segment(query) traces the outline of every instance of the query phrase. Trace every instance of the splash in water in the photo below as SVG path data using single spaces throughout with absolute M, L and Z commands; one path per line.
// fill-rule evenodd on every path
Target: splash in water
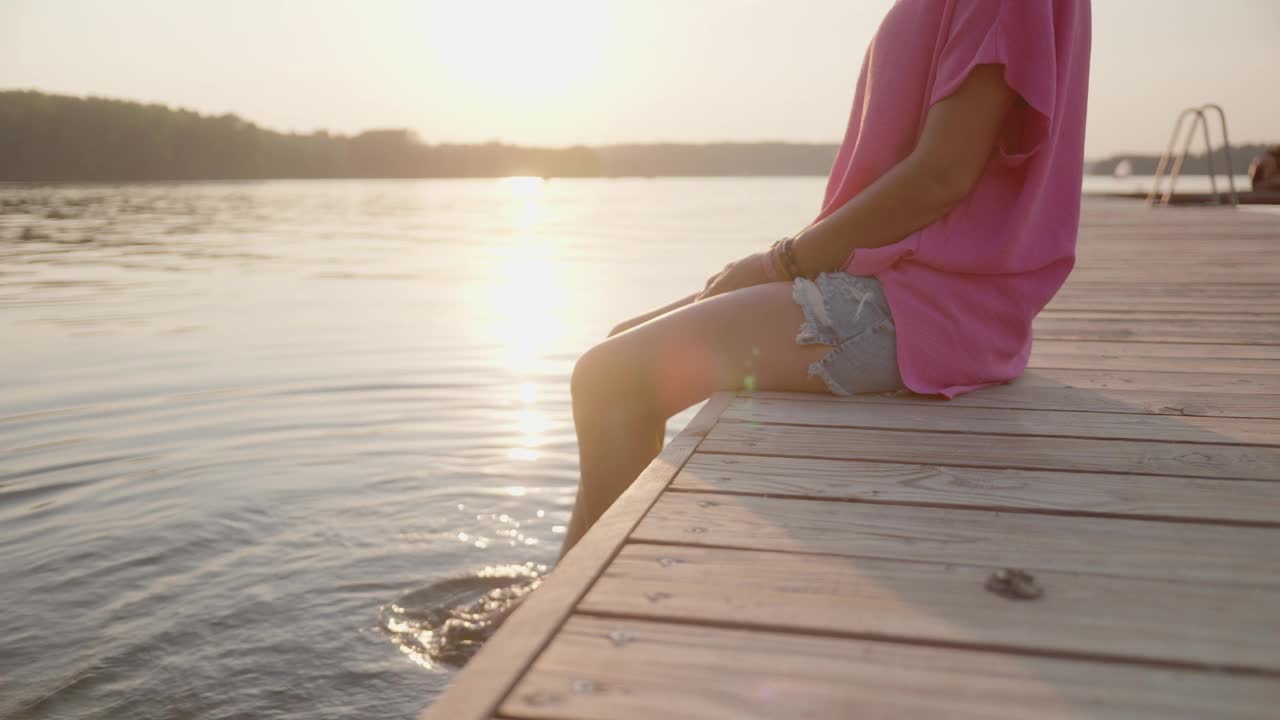
M 544 564 L 526 563 L 522 565 L 488 566 L 469 576 L 451 578 L 409 592 L 379 610 L 379 625 L 409 658 L 423 667 L 434 668 L 444 665 L 459 667 L 464 665 L 521 599 L 540 584 L 548 568 Z

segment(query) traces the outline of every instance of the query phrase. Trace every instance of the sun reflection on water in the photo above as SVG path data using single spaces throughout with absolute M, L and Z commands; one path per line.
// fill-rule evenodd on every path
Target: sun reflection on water
M 565 256 L 565 238 L 550 229 L 557 212 L 551 201 L 547 181 L 538 177 L 511 177 L 499 181 L 502 192 L 497 210 L 502 229 L 497 242 L 489 243 L 476 299 L 480 316 L 479 329 L 488 345 L 497 346 L 499 360 L 509 374 L 522 379 L 514 386 L 512 414 L 505 421 L 515 434 L 507 456 L 515 461 L 531 462 L 539 460 L 539 448 L 547 442 L 553 421 L 541 405 L 543 390 L 535 379 L 563 373 L 563 359 L 555 360 L 557 349 L 562 352 L 569 338 L 572 310 L 572 284 Z
M 505 178 L 502 182 L 513 202 L 510 212 L 510 239 L 494 248 L 484 295 L 487 306 L 487 330 L 491 340 L 504 348 L 503 355 L 509 370 L 522 375 L 552 372 L 553 368 L 547 357 L 558 342 L 565 338 L 564 322 L 569 306 L 568 279 L 564 266 L 561 240 L 546 229 L 551 214 L 544 180 L 536 177 Z

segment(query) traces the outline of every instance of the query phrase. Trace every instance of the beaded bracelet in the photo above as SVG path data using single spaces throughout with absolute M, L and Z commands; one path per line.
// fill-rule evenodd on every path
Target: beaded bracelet
M 781 258 L 784 270 L 792 279 L 804 276 L 803 275 L 794 256 L 794 237 L 788 237 L 780 240 L 779 251 L 779 257 Z
M 766 278 L 771 282 L 776 282 L 780 280 L 774 260 L 774 249 L 772 245 L 767 251 L 761 254 L 761 264 Z
M 771 263 L 782 277 L 783 280 L 790 281 L 795 278 L 790 273 L 781 255 L 781 249 L 784 239 L 779 239 L 770 246 L 768 253 Z

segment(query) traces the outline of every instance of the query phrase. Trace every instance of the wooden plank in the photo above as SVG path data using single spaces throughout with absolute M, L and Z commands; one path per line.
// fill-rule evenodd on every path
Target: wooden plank
M 1218 257 L 1189 255 L 1175 260 L 1161 259 L 1160 263 L 1144 263 L 1135 269 L 1133 253 L 1142 251 L 1142 242 L 1148 238 L 1139 238 L 1138 242 L 1130 242 L 1128 247 L 1117 247 L 1118 252 L 1099 252 L 1095 249 L 1082 252 L 1074 277 L 1090 281 L 1115 282 L 1159 283 L 1192 285 L 1201 282 L 1209 284 L 1226 284 L 1234 282 L 1248 286 L 1272 286 L 1275 282 L 1275 275 L 1267 275 L 1266 270 L 1275 258 L 1274 252 L 1242 252 L 1238 255 L 1232 254 L 1230 263 L 1222 263 Z M 1222 240 L 1233 242 L 1267 241 L 1266 233 L 1242 233 Z M 1171 241 L 1194 240 L 1194 236 L 1169 237 Z
M 1112 296 L 1140 303 L 1146 300 L 1175 299 L 1186 298 L 1208 306 L 1218 303 L 1240 303 L 1263 302 L 1280 299 L 1280 279 L 1262 283 L 1222 283 L 1218 284 L 1198 282 L 1188 284 L 1156 279 L 1139 282 L 1110 283 L 1092 281 L 1085 268 L 1080 275 L 1072 275 L 1056 297 L 1069 296 L 1082 299 Z M 1274 237 L 1256 239 L 1252 243 L 1274 247 L 1275 241 Z M 1116 306 L 1106 306 L 1112 310 Z
M 1090 389 L 1117 389 L 1146 391 L 1173 392 L 1270 394 L 1273 406 L 1280 410 L 1280 378 L 1256 374 L 1243 375 L 1199 373 L 1189 375 L 1185 373 L 1165 373 L 1149 371 L 1125 371 L 1039 369 L 1022 374 L 1013 384 L 1053 387 L 1067 386 Z
M 684 720 L 831 718 L 953 718 L 959 720 L 1077 719 L 1198 720 L 1211 717 L 1238 720 L 1271 718 L 1280 699 L 1280 685 L 1272 680 L 1223 674 L 905 645 L 869 641 L 702 627 L 637 620 L 574 616 L 500 709 L 505 717 L 547 720 L 634 720 L 639 717 Z
M 975 407 L 1175 415 L 1275 419 L 1280 417 L 1275 397 L 1270 395 L 1229 394 L 1198 392 L 1160 392 L 1108 389 L 1093 389 L 1073 387 L 1015 383 L 990 387 L 949 400 L 937 396 L 868 394 L 842 397 L 825 394 L 812 394 L 807 399 L 816 402 L 836 402 L 882 404 L 915 404 L 933 406 Z M 755 397 L 793 397 L 795 393 L 762 392 L 751 394 Z
M 1242 264 L 1240 260 L 1247 257 L 1265 262 L 1275 261 L 1274 239 L 1280 232 L 1273 217 L 1253 227 L 1215 228 L 1222 233 L 1214 244 L 1219 252 L 1231 254 L 1225 263 L 1221 254 L 1214 256 L 1212 248 L 1205 248 L 1205 229 L 1192 227 L 1184 228 L 1136 227 L 1120 232 L 1092 229 L 1082 234 L 1084 241 L 1079 253 L 1077 268 L 1083 270 L 1080 280 L 1090 280 L 1087 271 L 1098 266 L 1111 267 L 1122 261 L 1142 261 L 1142 267 L 1131 267 L 1131 287 L 1138 288 L 1174 282 L 1170 277 L 1160 274 L 1165 267 L 1194 269 L 1197 264 L 1229 268 Z M 1278 281 L 1273 277 L 1254 282 L 1218 283 L 1205 280 L 1192 285 L 1212 288 L 1222 285 L 1275 285 Z M 1181 258 L 1152 262 L 1151 253 L 1154 244 L 1161 251 L 1174 249 Z M 1238 245 L 1241 253 L 1238 258 L 1234 253 Z
M 1242 284 L 1267 285 L 1275 282 L 1274 269 L 1275 261 L 1270 258 L 1257 259 L 1250 263 L 1243 260 L 1237 265 L 1214 265 L 1186 262 L 1175 265 L 1166 265 L 1145 274 L 1135 272 L 1133 268 L 1125 265 L 1151 261 L 1147 259 L 1117 257 L 1108 261 L 1077 265 L 1075 278 L 1120 285 L 1134 281 L 1139 282 L 1156 281 L 1174 284 L 1194 285 L 1201 282 L 1209 284 L 1228 284 L 1234 282 Z
M 765 425 L 727 421 L 716 426 L 702 444 L 701 451 L 735 454 L 797 456 L 821 458 L 911 462 L 921 464 L 1105 472 L 1253 480 L 1274 480 L 1280 477 L 1280 448 L 1273 446 L 1250 446 L 1024 436 L 949 432 L 923 432 L 811 426 Z
M 1270 395 L 1236 394 L 1209 391 L 1195 392 L 1180 390 L 1158 391 L 1041 384 L 1016 382 L 1012 384 L 992 387 L 954 399 L 951 403 L 985 407 L 1074 410 L 1097 412 L 1125 412 L 1147 414 L 1168 414 L 1228 417 L 1279 418 L 1280 414 L 1275 397 Z
M 1086 319 L 1059 318 L 1051 314 L 1038 316 L 1033 324 L 1036 337 L 1064 339 L 1140 340 L 1147 342 L 1229 342 L 1280 345 L 1280 326 L 1236 320 L 1211 321 L 1205 320 L 1185 322 L 1177 319 L 1158 320 L 1150 319 L 1137 323 L 1129 320 L 1097 317 Z
M 1137 322 L 1153 321 L 1158 322 L 1177 321 L 1195 325 L 1206 323 L 1238 323 L 1242 325 L 1258 325 L 1272 323 L 1280 314 L 1280 307 L 1275 306 L 1280 297 L 1275 291 L 1278 285 L 1251 294 L 1248 298 L 1235 298 L 1217 303 L 1204 303 L 1194 307 L 1164 306 L 1157 303 L 1151 305 L 1136 299 L 1132 302 L 1121 302 L 1127 299 L 1120 292 L 1115 295 L 1099 294 L 1094 296 L 1094 300 L 1110 300 L 1114 303 L 1101 303 L 1088 307 L 1054 306 L 1052 302 L 1042 312 L 1051 312 L 1055 318 L 1087 320 L 1091 319 L 1124 318 Z M 1166 296 L 1161 299 L 1168 300 L 1182 297 L 1184 285 L 1169 286 L 1165 291 L 1173 294 L 1174 298 Z
M 1280 628 L 1280 588 L 1224 588 L 1214 585 L 1055 572 L 1035 573 L 1044 595 L 1032 602 L 1008 600 L 984 589 L 992 569 L 962 565 L 706 548 L 631 544 L 626 546 L 579 605 L 579 611 L 709 623 L 724 623 L 790 631 L 866 637 L 1090 657 L 1275 673 L 1280 683 L 1280 633 L 1258 632 L 1262 628 Z
M 1259 325 L 1270 326 L 1280 321 L 1280 311 L 1268 305 L 1253 307 L 1248 314 L 1242 313 L 1243 303 L 1224 305 L 1215 310 L 1186 310 L 1170 311 L 1158 309 L 1148 309 L 1137 306 L 1115 306 L 1110 309 L 1072 309 L 1061 307 L 1046 307 L 1043 312 L 1056 320 L 1069 320 L 1113 322 L 1121 321 L 1137 325 L 1172 322 L 1186 325 L 1197 326 L 1212 323 L 1250 327 Z
M 730 492 L 891 503 L 906 503 L 1006 510 L 1030 510 L 1052 512 L 1280 525 L 1280 483 L 1263 481 L 1222 481 L 1214 479 L 988 468 L 968 468 L 936 465 L 697 453 L 689 460 L 671 485 L 671 489 L 706 492 Z
M 1055 313 L 1101 313 L 1122 315 L 1137 312 L 1142 313 L 1163 314 L 1167 317 L 1180 318 L 1185 313 L 1200 315 L 1212 319 L 1219 316 L 1239 317 L 1240 308 L 1253 306 L 1263 315 L 1274 315 L 1280 312 L 1274 306 L 1280 299 L 1280 285 L 1257 290 L 1244 297 L 1199 297 L 1188 294 L 1185 285 L 1172 285 L 1160 287 L 1144 293 L 1126 292 L 1115 285 L 1103 285 L 1087 291 L 1077 290 L 1070 281 L 1043 311 Z
M 1141 265 L 1130 269 L 1134 284 L 1139 285 L 1170 281 L 1159 272 L 1166 267 L 1194 269 L 1196 264 L 1232 268 L 1244 264 L 1233 253 L 1228 257 L 1213 254 L 1214 248 L 1228 253 L 1238 246 L 1252 257 L 1266 259 L 1270 249 L 1265 243 L 1276 235 L 1274 218 L 1265 218 L 1260 222 L 1240 224 L 1229 218 L 1224 224 L 1213 226 L 1193 222 L 1185 226 L 1149 224 L 1131 218 L 1115 217 L 1107 219 L 1108 227 L 1101 223 L 1082 225 L 1077 268 L 1087 269 L 1119 259 L 1141 261 Z M 1164 255 L 1153 262 L 1152 251 Z M 1206 243 L 1207 236 L 1212 236 L 1214 242 Z M 1259 284 L 1270 284 L 1265 277 Z M 1216 284 L 1206 280 L 1205 284 Z
M 663 491 L 715 422 L 732 397 L 730 393 L 716 393 L 711 398 L 683 431 L 671 441 L 570 552 L 564 556 L 539 588 L 525 599 L 454 681 L 453 685 L 429 707 L 423 716 L 423 720 L 460 720 L 489 718 L 499 703 L 568 616 L 571 610 L 600 572 L 612 559 L 636 524 Z
M 1017 513 L 695 493 L 665 493 L 632 533 L 632 541 L 682 544 L 951 563 L 1045 571 L 1077 572 L 1142 578 L 1222 583 L 1229 585 L 1280 585 L 1280 529 Z
M 1137 351 L 1133 354 L 1123 355 L 1089 354 L 1083 351 L 1077 354 L 1041 352 L 1034 350 L 1028 366 L 1032 370 L 1050 368 L 1084 370 L 1116 370 L 1127 371 L 1146 370 L 1167 373 L 1204 373 L 1259 374 L 1280 376 L 1280 360 L 1227 358 L 1165 357 L 1142 355 Z M 1153 343 L 1133 343 L 1147 347 L 1162 345 Z M 1273 346 L 1245 346 L 1250 347 L 1277 347 Z
M 947 432 L 952 431 L 1086 438 L 1152 440 L 1168 442 L 1280 445 L 1280 420 L 1159 415 L 1147 416 L 1130 414 L 978 408 L 945 405 L 933 407 L 905 404 L 844 404 L 808 402 L 802 394 L 792 399 L 739 397 L 721 416 L 726 420 L 761 423 L 777 423 Z
M 1132 227 L 1119 230 L 1113 229 L 1087 228 L 1083 234 L 1076 267 L 1086 279 L 1094 280 L 1089 271 L 1101 268 L 1127 269 L 1132 282 L 1139 286 L 1157 283 L 1184 282 L 1195 283 L 1199 277 L 1205 285 L 1228 284 L 1232 279 L 1217 280 L 1214 275 L 1196 275 L 1195 270 L 1243 270 L 1238 277 L 1240 284 L 1272 285 L 1275 278 L 1246 272 L 1260 264 L 1274 260 L 1274 250 L 1267 243 L 1276 236 L 1276 230 L 1263 225 L 1252 227 L 1215 228 L 1214 246 L 1230 256 L 1214 255 L 1209 248 L 1196 247 L 1196 243 L 1205 244 L 1207 230 L 1194 227 Z M 1153 249 L 1168 255 L 1153 262 L 1151 255 Z M 1124 267 L 1124 261 L 1141 265 Z
M 1280 361 L 1280 347 L 1266 345 L 1191 343 L 1142 343 L 1118 341 L 1065 341 L 1036 338 L 1033 343 L 1032 358 L 1040 354 L 1060 355 L 1065 354 L 1071 355 L 1078 354 L 1110 358 L 1131 357 L 1154 358 L 1247 359 Z M 1141 367 L 1141 370 L 1158 369 Z
M 1054 340 L 1035 338 L 1029 368 L 1055 368 L 1085 370 L 1107 370 L 1231 374 L 1257 374 L 1280 375 L 1280 346 L 1259 345 L 1190 343 L 1155 343 L 1094 341 L 1090 342 Z M 1116 302 L 1103 296 L 1101 301 Z
M 1122 284 L 1092 283 L 1080 276 L 1071 278 L 1047 306 L 1046 310 L 1081 310 L 1114 311 L 1118 309 L 1131 309 L 1202 312 L 1234 310 L 1249 306 L 1274 307 L 1280 300 L 1280 285 L 1194 285 L 1159 283 L 1151 283 L 1138 287 Z

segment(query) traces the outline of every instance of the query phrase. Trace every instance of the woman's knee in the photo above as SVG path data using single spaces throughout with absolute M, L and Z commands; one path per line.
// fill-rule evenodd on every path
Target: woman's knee
M 575 407 L 602 403 L 634 409 L 651 405 L 654 390 L 646 383 L 635 358 L 628 358 L 626 344 L 607 341 L 594 346 L 583 354 L 576 363 L 571 378 L 571 393 Z
M 611 379 L 618 375 L 617 361 L 612 358 L 613 354 L 602 343 L 594 346 L 581 355 L 575 364 L 571 378 L 571 394 L 575 404 L 600 397 L 611 392 Z

